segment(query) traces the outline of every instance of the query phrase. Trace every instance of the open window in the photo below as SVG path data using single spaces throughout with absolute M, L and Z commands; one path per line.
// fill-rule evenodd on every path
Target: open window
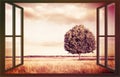
M 103 6 L 97 8 L 97 64 L 109 69 L 113 71 L 115 71 L 115 3 L 109 3 L 111 4 L 107 4 Z M 109 62 L 112 60 L 112 63 Z
M 9 3 L 5 3 L 5 71 L 12 69 L 18 66 L 23 64 L 23 8 L 14 4 Z M 9 11 L 8 9 L 9 7 Z
M 26 57 L 23 55 L 24 49 L 24 31 L 23 27 L 24 27 L 23 23 L 24 19 L 23 17 L 24 17 L 23 13 L 24 11 L 23 7 L 17 5 L 17 2 L 15 5 L 12 1 L 11 3 L 7 2 L 2 2 L 5 4 L 0 5 L 2 8 L 3 12 L 0 13 L 1 15 L 1 19 L 5 20 L 5 21 L 0 23 L 1 24 L 0 27 L 1 28 L 0 35 L 0 42 L 2 42 L 0 45 L 0 52 L 2 53 L 1 57 L 4 58 L 1 62 L 2 72 L 3 74 L 9 70 L 13 69 L 21 65 L 23 65 L 24 61 L 24 57 Z M 112 75 L 116 70 L 118 71 L 117 65 L 118 66 L 117 62 L 118 58 L 119 46 L 119 41 L 118 43 L 119 37 L 119 28 L 117 24 L 120 22 L 116 21 L 119 17 L 117 18 L 118 13 L 116 13 L 118 9 L 118 5 L 117 2 L 113 3 L 115 2 L 109 3 L 109 4 L 105 2 L 106 3 L 96 9 L 95 7 L 96 13 L 97 18 L 96 18 L 97 23 L 96 27 L 97 26 L 96 32 L 97 36 L 97 54 L 95 54 L 97 58 L 97 60 L 95 57 L 95 59 L 97 66 L 101 66 L 108 70 L 112 71 Z M 28 3 L 33 1 L 31 0 L 29 1 L 25 1 L 25 3 Z M 18 3 L 20 2 L 22 1 L 18 1 Z M 9 9 L 9 10 L 7 9 L 8 7 Z M 39 2 L 38 0 L 37 2 Z

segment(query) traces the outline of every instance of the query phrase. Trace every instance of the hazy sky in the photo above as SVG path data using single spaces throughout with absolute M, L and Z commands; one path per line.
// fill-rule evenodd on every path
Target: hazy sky
M 94 35 L 96 38 L 96 8 L 103 4 L 97 3 L 17 3 L 17 5 L 19 5 L 23 7 L 24 9 L 24 39 L 25 45 L 24 54 L 27 55 L 71 55 L 66 51 L 64 49 L 64 36 L 67 31 L 76 25 L 78 25 L 82 24 L 91 31 Z M 88 55 L 94 56 L 96 55 L 96 51 L 95 49 L 94 53 L 85 54 Z M 10 19 L 9 16 L 8 19 Z M 101 23 L 103 23 L 102 21 Z M 9 11 L 9 8 L 8 9 Z M 8 23 L 9 25 L 9 22 Z

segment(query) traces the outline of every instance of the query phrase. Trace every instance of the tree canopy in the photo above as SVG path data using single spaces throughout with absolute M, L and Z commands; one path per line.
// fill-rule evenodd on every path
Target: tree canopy
M 65 50 L 66 50 L 71 53 L 73 54 L 88 53 L 93 52 L 94 49 L 95 51 L 95 38 L 92 32 L 89 31 L 89 30 L 84 27 L 84 25 L 77 25 L 71 29 L 67 32 L 66 33 L 64 37 L 64 46 Z

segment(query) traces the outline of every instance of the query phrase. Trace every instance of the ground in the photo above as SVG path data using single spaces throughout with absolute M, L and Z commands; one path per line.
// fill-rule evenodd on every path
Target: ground
M 32 58 L 30 57 L 28 58 L 24 58 L 24 64 L 14 69 L 7 72 L 5 73 L 10 74 L 98 74 L 105 73 L 109 73 L 111 72 L 106 69 L 97 65 L 96 64 L 96 60 L 92 59 L 84 59 L 78 60 L 78 58 L 76 57 L 43 57 L 35 58 L 37 57 Z

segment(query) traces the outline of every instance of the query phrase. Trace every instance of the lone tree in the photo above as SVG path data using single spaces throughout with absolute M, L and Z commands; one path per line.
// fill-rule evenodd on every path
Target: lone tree
M 77 26 L 79 25 L 77 25 L 71 29 L 65 34 L 64 39 L 64 46 L 65 50 L 67 50 L 69 52 L 73 54 L 79 54 L 79 60 L 80 58 L 80 54 L 83 53 L 88 53 L 93 52 L 94 49 L 95 51 L 95 38 L 93 34 L 91 33 L 93 32 L 91 32 L 82 25 Z

